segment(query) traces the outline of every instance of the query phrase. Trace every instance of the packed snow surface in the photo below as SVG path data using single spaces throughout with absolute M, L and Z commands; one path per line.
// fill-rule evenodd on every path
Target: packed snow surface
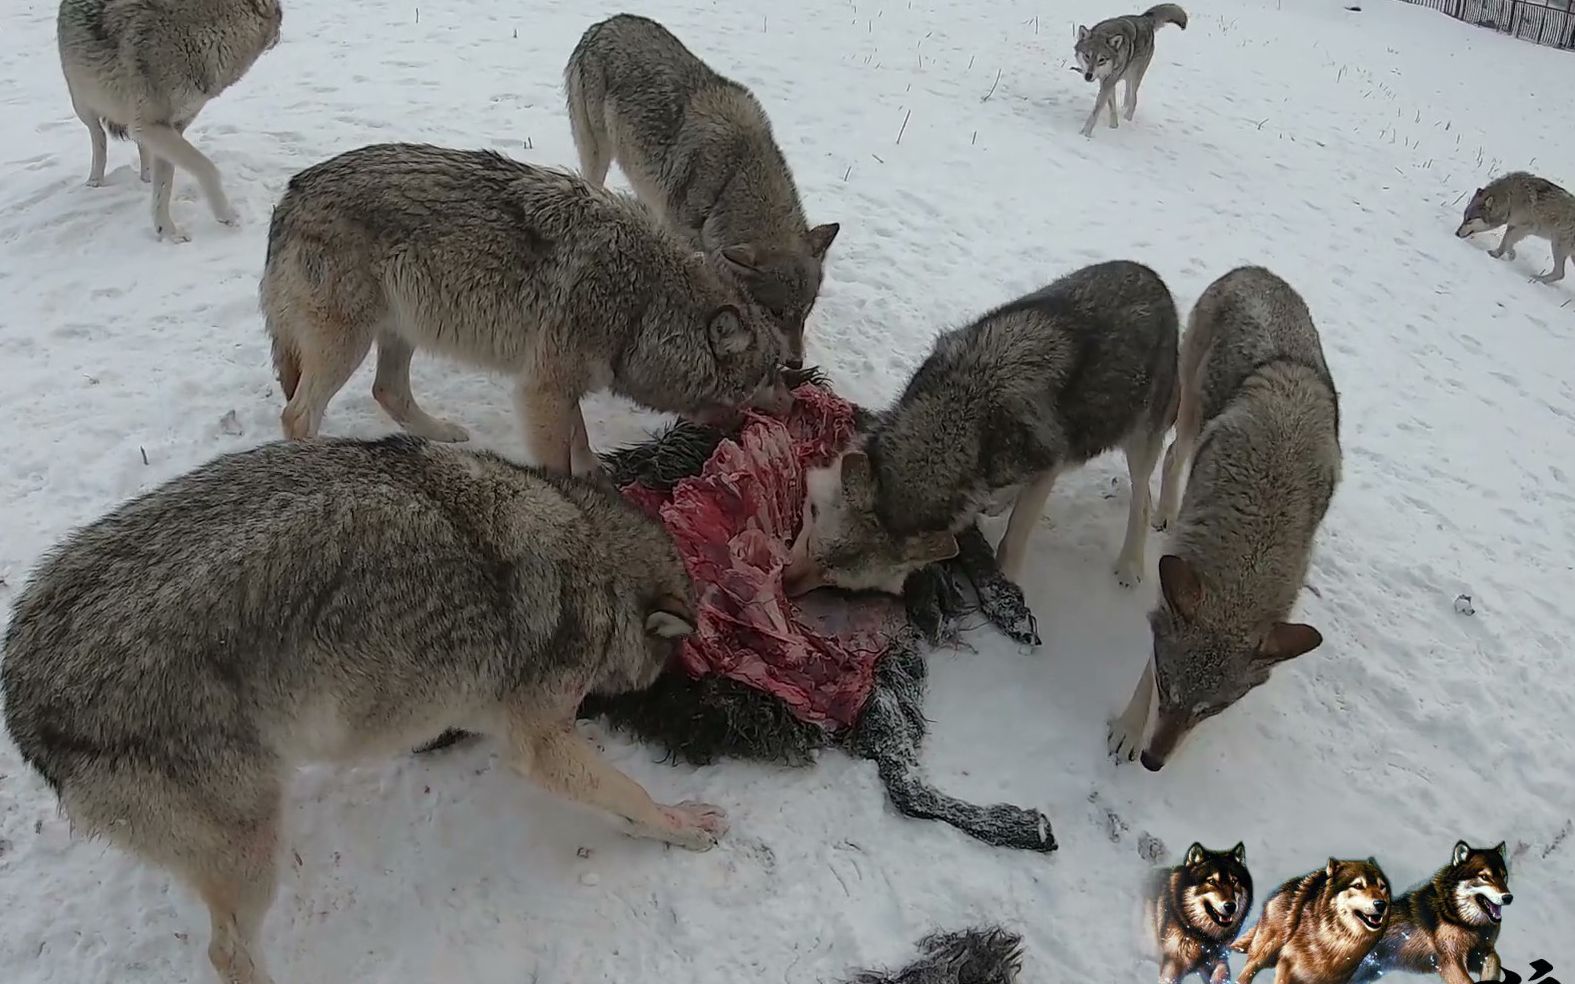
M 1163 536 L 1151 538 L 1146 580 L 1124 591 L 1110 574 L 1127 510 L 1125 468 L 1116 454 L 1062 478 L 1051 497 L 1025 584 L 1045 645 L 1023 650 L 984 626 L 931 657 L 929 770 L 958 796 L 1044 807 L 1063 847 L 1050 857 L 988 848 L 943 825 L 899 819 L 885 803 L 872 765 L 831 751 L 813 768 L 664 766 L 650 749 L 604 734 L 608 755 L 663 800 L 705 798 L 730 810 L 733 831 L 701 856 L 635 840 L 519 781 L 488 743 L 365 767 L 305 769 L 291 791 L 281 884 L 261 945 L 279 982 L 828 981 L 860 966 L 901 962 L 924 931 L 998 920 L 1026 934 L 1026 980 L 1152 981 L 1155 965 L 1134 948 L 1136 887 L 1155 837 L 1173 862 L 1194 839 L 1219 850 L 1243 840 L 1260 893 L 1335 856 L 1376 856 L 1400 887 L 1446 863 L 1455 840 L 1510 846 L 1514 895 L 1499 945 L 1509 969 L 1567 957 L 1575 910 L 1569 626 L 1575 445 L 1575 283 L 1529 284 L 1549 264 L 1546 243 L 1527 239 L 1512 262 L 1486 256 L 1499 235 L 1453 238 L 1465 198 L 1494 173 L 1518 167 L 1575 184 L 1575 134 L 1566 123 L 1575 58 L 1387 0 L 1221 0 L 1189 5 L 1190 27 L 1161 29 L 1135 121 L 1078 136 L 1095 90 L 1070 70 L 1074 25 L 1129 11 L 1119 3 L 939 0 L 653 0 L 631 8 L 662 20 L 716 68 L 752 87 L 768 110 L 813 222 L 840 221 L 808 350 L 848 398 L 875 406 L 893 398 L 939 331 L 1086 263 L 1131 257 L 1160 271 L 1185 311 L 1210 281 L 1242 262 L 1269 265 L 1306 295 L 1342 395 L 1345 477 L 1325 523 L 1300 611 L 1328 640 L 1198 732 L 1159 775 L 1107 759 L 1105 721 L 1124 705 L 1151 644 L 1146 623 Z M 0 600 L 8 610 L 44 551 L 70 529 L 212 456 L 277 438 L 280 401 L 255 300 L 270 209 L 297 170 L 365 142 L 417 139 L 572 166 L 560 71 L 581 31 L 618 7 L 565 0 L 287 0 L 282 42 L 200 116 L 189 135 L 220 167 L 242 225 L 216 225 L 189 175 L 177 173 L 175 212 L 191 243 L 155 243 L 133 146 L 112 142 L 106 187 L 88 189 L 89 137 L 71 110 L 55 52 L 53 3 L 8 0 L 0 46 Z M 208 981 L 206 912 L 186 889 L 110 847 L 74 836 L 42 781 L 0 741 L 0 975 L 15 984 Z M 467 425 L 479 446 L 523 453 L 507 380 L 418 356 L 414 386 L 427 408 Z M 329 406 L 325 434 L 375 436 L 392 429 L 370 396 L 370 362 Z M 658 420 L 600 396 L 587 410 L 599 446 L 640 438 Z

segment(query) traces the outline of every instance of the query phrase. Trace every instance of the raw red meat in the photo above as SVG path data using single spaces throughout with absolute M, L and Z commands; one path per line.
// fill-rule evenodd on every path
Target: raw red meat
M 840 619 L 837 634 L 827 634 L 783 591 L 782 572 L 802 518 L 805 469 L 828 463 L 855 433 L 853 405 L 817 386 L 805 385 L 795 391 L 795 404 L 785 421 L 751 414 L 737 438 L 723 441 L 697 476 L 680 481 L 668 494 L 637 484 L 625 487 L 624 494 L 662 521 L 673 537 L 696 584 L 699 603 L 697 633 L 681 648 L 680 663 L 691 676 L 718 673 L 779 697 L 799 718 L 835 729 L 853 726 L 874 686 L 874 667 L 883 650 L 892 612 L 891 605 L 852 600 Z

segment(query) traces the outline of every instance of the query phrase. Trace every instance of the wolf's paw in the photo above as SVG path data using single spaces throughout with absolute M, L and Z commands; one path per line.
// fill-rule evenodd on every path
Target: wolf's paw
M 181 227 L 171 222 L 166 224 L 156 225 L 155 230 L 157 236 L 160 240 L 178 244 L 190 242 L 190 235 Z
M 84 181 L 84 186 L 90 188 L 96 188 L 103 187 L 105 183 L 104 179 L 102 175 L 91 176 Z
M 673 826 L 670 832 L 662 838 L 670 843 L 694 851 L 710 850 L 727 831 L 729 826 L 725 812 L 719 807 L 694 801 L 685 801 L 675 805 L 663 807 L 663 813 Z
M 436 442 L 453 443 L 461 443 L 469 441 L 468 431 L 460 425 L 441 420 L 434 420 L 427 434 L 423 435 Z
M 1138 562 L 1120 561 L 1114 569 L 1114 575 L 1119 585 L 1125 588 L 1131 588 L 1142 582 L 1141 564 Z
M 1165 532 L 1169 527 L 1169 519 L 1163 516 L 1160 516 L 1153 519 L 1150 524 L 1152 530 L 1156 532 Z
M 221 209 L 216 209 L 214 214 L 216 221 L 222 225 L 229 227 L 237 227 L 240 223 L 240 216 L 232 207 L 226 206 Z
M 1107 746 L 1110 757 L 1119 763 L 1123 761 L 1130 762 L 1135 760 L 1140 751 L 1141 735 L 1133 735 L 1127 722 L 1117 717 L 1108 723 Z

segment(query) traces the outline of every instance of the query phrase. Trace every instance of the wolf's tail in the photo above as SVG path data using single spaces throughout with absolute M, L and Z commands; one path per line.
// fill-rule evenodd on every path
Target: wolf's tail
M 607 136 L 602 118 L 601 104 L 605 96 L 605 82 L 599 78 L 592 78 L 585 62 L 592 57 L 592 49 L 606 24 L 605 21 L 593 25 L 586 31 L 572 52 L 564 71 L 564 90 L 572 137 L 581 158 L 582 173 L 608 153 Z
M 1185 31 L 1189 19 L 1184 9 L 1175 3 L 1162 3 L 1149 8 L 1142 16 L 1154 19 L 1156 27 L 1169 23 L 1176 25 Z

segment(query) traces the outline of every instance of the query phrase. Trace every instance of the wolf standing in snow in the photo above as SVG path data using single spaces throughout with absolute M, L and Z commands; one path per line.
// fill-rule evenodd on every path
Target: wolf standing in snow
M 1368 984 L 1394 969 L 1417 974 L 1438 973 L 1446 984 L 1471 984 L 1475 981 L 1497 981 L 1503 970 L 1496 946 L 1505 907 L 1514 901 L 1508 885 L 1506 845 L 1502 842 L 1492 848 L 1473 848 L 1464 840 L 1455 844 L 1450 862 L 1436 872 L 1427 883 L 1394 899 L 1383 936 L 1353 979 L 1356 984 Z
M 1239 843 L 1229 851 L 1211 851 L 1194 842 L 1179 866 L 1162 871 L 1152 885 L 1145 903 L 1146 922 L 1152 930 L 1160 958 L 1159 984 L 1178 984 L 1195 973 L 1209 984 L 1228 984 L 1230 977 L 1227 948 L 1240 931 L 1253 902 L 1253 882 L 1245 861 L 1245 844 Z
M 159 238 L 185 243 L 190 237 L 173 222 L 169 209 L 176 164 L 197 179 L 217 221 L 232 226 L 238 219 L 224 192 L 218 170 L 212 161 L 185 139 L 184 132 L 206 104 L 240 79 L 262 53 L 278 42 L 282 13 L 279 0 L 62 0 L 58 14 L 56 39 L 73 108 L 90 133 L 92 152 L 89 187 L 103 182 L 107 153 L 106 130 L 117 138 L 135 140 L 139 149 L 141 178 L 153 184 L 152 208 L 155 231 Z
M 377 342 L 374 397 L 396 423 L 415 435 L 450 442 L 468 438 L 462 427 L 430 416 L 411 394 L 409 370 L 414 350 L 426 349 L 517 377 L 517 401 L 532 462 L 559 472 L 596 470 L 579 404 L 583 395 L 605 387 L 657 411 L 706 416 L 755 402 L 779 410 L 788 396 L 781 378 L 782 344 L 765 313 L 742 297 L 719 256 L 698 254 L 657 224 L 635 199 L 592 188 L 572 174 L 512 161 L 494 153 L 386 143 L 349 151 L 296 174 L 273 213 L 260 295 L 279 379 L 288 402 L 280 418 L 286 438 L 315 437 L 326 406 Z
M 899 593 L 912 571 L 957 554 L 955 535 L 982 513 L 1012 512 L 997 552 L 1003 574 L 1020 580 L 1029 538 L 1057 476 L 1116 446 L 1124 449 L 1132 485 L 1126 537 L 1116 565 L 1117 578 L 1129 585 L 1140 579 L 1149 512 L 1149 480 L 1175 412 L 1178 316 L 1170 291 L 1155 272 L 1139 263 L 1116 261 L 1088 266 L 941 336 L 894 406 L 880 414 L 861 448 L 806 476 L 805 516 L 786 574 L 790 593 L 801 594 L 821 585 Z
M 24 757 L 53 787 L 73 824 L 171 870 L 199 893 L 212 915 L 211 961 L 224 984 L 267 984 L 256 937 L 275 891 L 283 787 L 297 764 L 399 754 L 451 727 L 496 735 L 516 771 L 560 795 L 621 817 L 627 832 L 697 850 L 710 848 L 727 827 L 722 812 L 705 804 L 656 805 L 639 785 L 607 764 L 574 729 L 576 709 L 588 693 L 613 694 L 650 686 L 695 625 L 693 585 L 666 530 L 615 494 L 585 481 L 516 465 L 496 457 L 397 435 L 378 441 L 278 442 L 216 459 L 130 502 L 66 538 L 37 569 L 12 612 L 0 674 L 9 733 Z
M 1248 954 L 1236 984 L 1250 984 L 1262 969 L 1273 967 L 1275 984 L 1347 984 L 1381 937 L 1389 913 L 1390 885 L 1376 860 L 1338 860 L 1330 857 L 1325 867 L 1282 884 L 1266 901 L 1258 922 L 1231 945 L 1231 949 Z
M 1515 259 L 1515 246 L 1528 235 L 1550 240 L 1554 266 L 1546 273 L 1533 278 L 1547 285 L 1564 278 L 1567 259 L 1575 249 L 1575 196 L 1552 182 L 1520 170 L 1503 175 L 1475 191 L 1467 206 L 1455 236 L 1462 238 L 1506 226 L 1500 245 L 1488 253 L 1495 258 Z
M 716 73 L 659 23 L 639 16 L 621 13 L 588 28 L 564 69 L 568 111 L 583 175 L 593 186 L 603 186 L 610 164 L 616 160 L 641 200 L 698 248 L 719 252 L 754 298 L 768 310 L 788 341 L 788 365 L 802 365 L 804 327 L 822 284 L 822 262 L 840 228 L 836 222 L 808 228 L 790 168 L 776 142 L 763 107 L 746 87 Z
M 1174 24 L 1184 31 L 1188 20 L 1186 12 L 1177 4 L 1166 3 L 1155 6 L 1141 14 L 1113 17 L 1097 23 L 1091 28 L 1081 25 L 1077 29 L 1074 53 L 1087 81 L 1099 80 L 1099 90 L 1094 108 L 1080 133 L 1090 138 L 1102 106 L 1108 108 L 1110 128 L 1118 127 L 1115 91 L 1119 82 L 1126 81 L 1125 116 L 1130 121 L 1135 112 L 1138 89 L 1154 55 L 1156 28 L 1165 24 Z
M 1341 475 L 1338 399 L 1317 332 L 1302 297 L 1268 269 L 1244 266 L 1211 283 L 1194 307 L 1181 351 L 1180 403 L 1174 440 L 1165 457 L 1157 526 L 1175 525 L 1169 553 L 1159 563 L 1162 603 L 1150 616 L 1155 646 L 1125 712 L 1111 725 L 1110 750 L 1118 759 L 1140 756 L 1145 767 L 1157 772 L 1184 738 L 1202 721 L 1223 711 L 1267 679 L 1273 666 L 1316 648 L 1323 639 L 1313 627 L 1285 621 L 1304 583 L 1315 536 Z M 1182 467 L 1194 453 L 1184 502 L 1177 506 Z

